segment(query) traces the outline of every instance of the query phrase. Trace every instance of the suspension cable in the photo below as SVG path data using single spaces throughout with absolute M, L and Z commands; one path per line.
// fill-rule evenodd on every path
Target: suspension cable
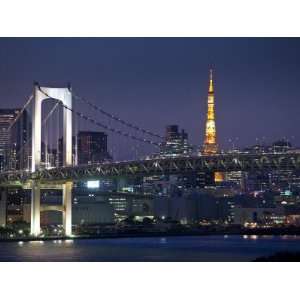
M 84 98 L 78 96 L 72 91 L 73 96 L 76 100 L 80 100 L 84 102 L 94 109 L 94 110 L 98 111 L 108 117 L 126 126 L 142 132 L 149 135 L 157 138 L 164 139 L 161 135 L 154 133 L 148 130 L 142 128 L 138 126 L 128 122 L 114 115 L 103 110 L 103 109 L 87 100 Z
M 147 139 L 143 139 L 135 136 L 131 134 L 108 126 L 104 124 L 99 122 L 92 118 L 76 111 L 72 109 L 65 105 L 59 100 L 60 101 L 60 105 L 66 109 L 70 110 L 71 111 L 76 114 L 83 119 L 88 121 L 96 125 L 97 126 L 105 129 L 118 134 L 132 139 L 138 141 L 149 144 L 157 146 L 160 146 L 160 144 Z
M 31 94 L 23 107 L 17 115 L 13 122 L 10 125 L 7 130 L 9 131 L 19 119 L 28 105 L 29 105 L 33 98 L 33 95 Z
M 45 118 L 44 120 L 43 118 L 42 126 L 45 126 L 46 123 L 50 117 L 54 112 L 58 106 L 60 104 L 56 103 L 55 105 L 47 115 Z M 25 147 L 27 147 L 32 140 L 32 137 L 30 137 L 20 148 L 16 154 L 17 157 Z
M 70 108 L 62 103 L 63 102 L 59 99 L 54 98 L 49 95 L 40 88 L 40 91 L 47 97 L 54 100 L 58 101 L 59 104 L 66 109 L 74 113 L 83 119 L 84 119 L 96 125 L 97 126 L 105 129 L 123 136 L 145 143 L 159 147 L 161 145 L 160 144 L 147 139 L 143 139 L 130 134 L 131 133 L 124 132 L 120 130 L 114 129 L 116 128 L 111 127 L 99 122 L 92 118 L 74 110 L 75 109 Z

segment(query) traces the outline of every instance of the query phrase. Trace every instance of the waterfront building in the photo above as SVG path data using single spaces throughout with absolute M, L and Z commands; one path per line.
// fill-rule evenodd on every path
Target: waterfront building
M 91 192 L 89 193 L 74 193 L 72 207 L 72 225 L 88 225 L 93 224 L 114 223 L 113 209 L 107 200 L 107 197 L 95 194 Z M 62 216 L 60 211 L 52 210 L 48 210 L 46 211 L 42 211 L 41 216 L 41 226 L 58 225 L 62 225 Z M 55 207 L 59 204 L 59 200 L 62 196 L 60 191 L 44 191 L 42 198 L 42 206 L 45 205 Z M 23 207 L 23 220 L 30 223 L 30 204 L 26 203 Z
M 101 197 L 96 197 L 95 201 L 90 201 L 89 197 L 77 197 L 76 202 L 74 200 L 74 204 L 72 208 L 72 221 L 74 225 L 93 224 L 114 223 L 113 209 L 106 200 Z
M 153 212 L 153 199 L 150 197 L 137 197 L 139 196 L 132 197 L 124 195 L 111 195 L 108 199 L 109 204 L 112 206 L 114 214 L 114 222 L 118 222 L 130 217 L 133 217 L 141 219 L 145 217 L 149 217 L 153 218 L 154 213 Z
M 167 218 L 184 224 L 199 223 L 203 221 L 217 223 L 227 223 L 232 221 L 232 210 L 234 203 L 231 197 L 217 196 L 205 189 L 198 190 L 191 189 L 178 193 L 174 191 L 168 195 L 157 196 L 154 201 L 154 216 L 163 219 Z
M 6 198 L 7 196 L 6 211 L 6 223 L 8 224 L 12 224 L 16 222 L 23 221 L 24 219 L 23 210 L 26 203 L 26 199 L 29 199 L 28 190 L 26 190 L 19 188 L 8 188 Z
M 236 205 L 233 210 L 234 210 L 234 218 L 233 223 L 245 226 L 251 226 L 252 223 L 254 226 L 258 224 L 263 225 L 267 225 L 271 226 L 285 223 L 286 218 L 284 214 L 284 210 L 280 206 L 268 207 L 245 207 L 238 205 Z

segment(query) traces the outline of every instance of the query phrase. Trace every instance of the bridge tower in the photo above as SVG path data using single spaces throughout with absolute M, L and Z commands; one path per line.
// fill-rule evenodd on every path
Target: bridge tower
M 61 88 L 41 87 L 37 84 L 34 85 L 34 98 L 32 116 L 32 173 L 41 170 L 41 146 L 42 112 L 42 102 L 47 99 L 52 98 L 57 99 L 62 102 L 62 104 L 72 109 L 72 94 L 70 88 Z M 63 114 L 63 162 L 64 166 L 72 166 L 72 112 L 64 107 Z M 40 233 L 40 214 L 41 210 L 40 205 L 40 195 L 41 185 L 39 181 L 33 180 L 32 184 L 31 201 L 31 234 L 37 237 Z M 67 182 L 63 184 L 63 223 L 66 235 L 68 236 L 72 234 L 72 182 Z
M 218 150 L 218 146 L 216 140 L 216 134 L 215 115 L 215 111 L 214 92 L 213 77 L 212 68 L 210 71 L 209 83 L 208 96 L 208 101 L 207 118 L 206 123 L 205 138 L 203 146 L 202 153 L 205 155 L 211 155 L 216 154 Z

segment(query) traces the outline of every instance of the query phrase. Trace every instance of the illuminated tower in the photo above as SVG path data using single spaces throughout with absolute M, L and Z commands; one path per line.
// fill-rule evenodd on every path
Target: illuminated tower
M 202 152 L 205 155 L 211 155 L 216 154 L 218 150 L 218 146 L 216 142 L 216 133 L 215 118 L 214 97 L 214 91 L 212 74 L 212 70 L 210 70 L 209 86 L 208 95 L 208 103 L 207 118 L 206 122 L 205 139 Z

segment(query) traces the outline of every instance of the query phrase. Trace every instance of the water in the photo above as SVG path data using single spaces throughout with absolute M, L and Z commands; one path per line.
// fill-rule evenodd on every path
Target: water
M 280 251 L 300 251 L 300 236 L 244 236 L 231 235 L 227 236 L 197 236 L 175 237 L 127 238 L 109 239 L 69 240 L 23 242 L 0 242 L 0 260 L 3 261 L 251 261 L 260 256 L 270 255 Z

